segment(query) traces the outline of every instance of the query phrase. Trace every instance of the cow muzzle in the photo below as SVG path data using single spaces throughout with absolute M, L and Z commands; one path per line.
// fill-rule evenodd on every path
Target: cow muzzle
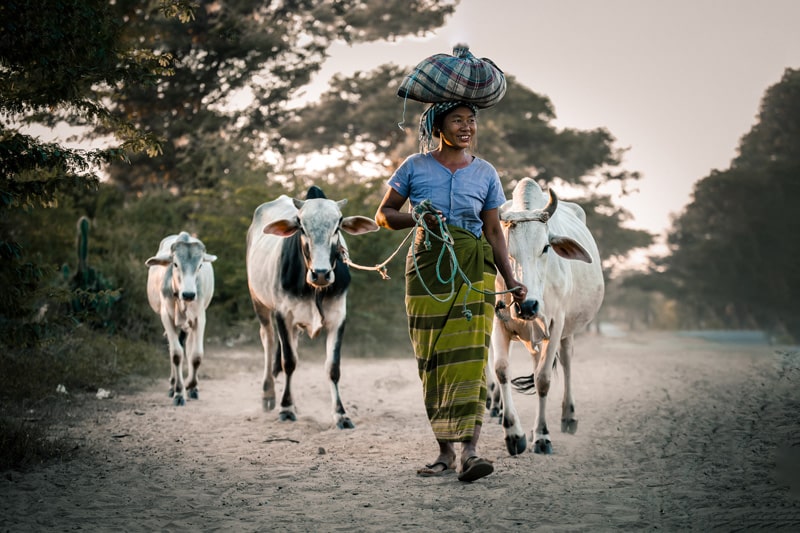
M 335 278 L 333 270 L 320 270 L 322 269 L 313 270 L 309 269 L 307 272 L 307 282 L 311 285 L 317 288 L 322 288 L 332 284 Z
M 538 300 L 525 300 L 520 304 L 515 302 L 514 306 L 515 312 L 518 318 L 525 320 L 532 320 L 538 316 L 540 306 Z

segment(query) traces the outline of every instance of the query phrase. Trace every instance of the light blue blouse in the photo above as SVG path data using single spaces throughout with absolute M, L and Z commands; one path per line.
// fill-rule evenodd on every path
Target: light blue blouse
M 480 212 L 498 208 L 505 202 L 503 188 L 496 169 L 488 162 L 477 157 L 466 167 L 452 172 L 436 160 L 431 152 L 413 154 L 407 158 L 388 181 L 388 185 L 402 196 L 409 199 L 413 208 L 428 198 L 434 208 L 442 211 L 447 223 L 466 229 L 477 237 L 481 236 L 483 223 L 480 217 Z

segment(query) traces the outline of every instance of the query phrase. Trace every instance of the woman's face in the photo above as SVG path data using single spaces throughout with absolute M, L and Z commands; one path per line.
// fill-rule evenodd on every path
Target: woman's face
M 477 132 L 477 120 L 475 115 L 472 110 L 465 106 L 459 106 L 448 112 L 445 116 L 442 123 L 440 134 L 443 143 L 455 148 L 464 149 L 469 147 Z

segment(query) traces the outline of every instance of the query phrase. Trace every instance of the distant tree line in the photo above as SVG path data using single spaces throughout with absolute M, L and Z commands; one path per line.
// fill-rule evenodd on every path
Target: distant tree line
M 780 342 L 797 342 L 800 338 L 800 312 L 795 299 L 800 293 L 800 222 L 796 210 L 800 195 L 800 70 L 786 68 L 781 80 L 767 89 L 762 100 L 756 124 L 740 140 L 737 156 L 727 169 L 714 171 L 696 183 L 691 201 L 674 221 L 668 237 L 670 254 L 656 262 L 649 274 L 630 278 L 626 286 L 664 294 L 675 301 L 675 314 L 681 327 L 693 329 L 714 328 L 759 328 L 771 333 Z

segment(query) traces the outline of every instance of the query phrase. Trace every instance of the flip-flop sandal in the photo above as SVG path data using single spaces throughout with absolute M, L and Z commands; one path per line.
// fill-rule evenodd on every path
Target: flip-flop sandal
M 461 472 L 458 477 L 458 481 L 471 482 L 491 474 L 494 470 L 493 465 L 488 461 L 473 455 L 464 462 Z
M 432 464 L 425 465 L 425 467 L 418 470 L 417 475 L 424 477 L 431 477 L 440 476 L 446 474 L 451 473 L 455 471 L 453 466 L 445 463 L 441 461 L 438 461 Z M 441 470 L 436 469 L 441 466 Z

